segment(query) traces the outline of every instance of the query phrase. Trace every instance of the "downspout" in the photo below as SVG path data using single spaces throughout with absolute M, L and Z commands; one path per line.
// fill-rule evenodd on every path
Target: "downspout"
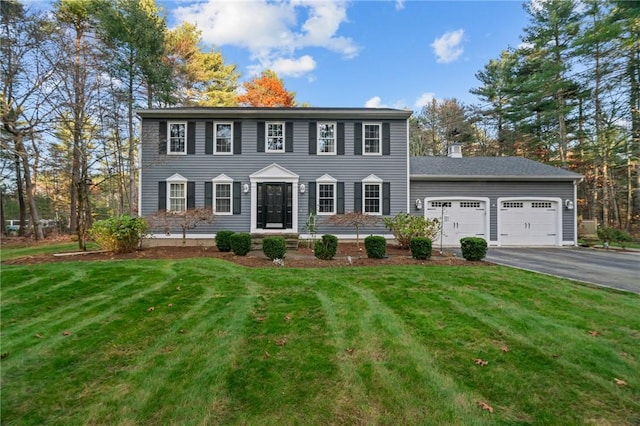
M 573 181 L 573 199 L 574 205 L 573 214 L 574 224 L 573 243 L 573 247 L 578 246 L 578 232 L 577 213 L 578 209 L 577 200 L 577 184 L 585 178 L 581 178 Z
M 406 168 L 407 172 L 406 177 L 407 199 L 407 211 L 406 209 L 407 214 L 411 214 L 411 198 L 410 175 L 410 142 L 409 131 L 410 127 L 409 122 L 409 117 L 406 120 Z
M 142 157 L 142 119 L 140 116 L 139 124 L 139 128 L 140 142 L 138 145 L 138 156 L 137 160 L 138 164 L 137 163 L 138 177 L 138 209 L 137 207 L 138 213 L 138 217 L 142 217 Z

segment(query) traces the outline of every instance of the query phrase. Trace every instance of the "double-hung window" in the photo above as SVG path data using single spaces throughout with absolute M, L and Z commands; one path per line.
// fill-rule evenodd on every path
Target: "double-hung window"
M 213 179 L 213 207 L 215 214 L 222 215 L 231 215 L 233 206 L 233 180 L 229 177 L 223 174 Z
M 364 213 L 373 214 L 381 214 L 381 195 L 382 197 L 381 188 L 381 184 L 377 183 L 364 183 L 364 195 L 363 199 L 364 205 Z
M 378 123 L 374 124 L 369 124 L 365 123 L 363 126 L 363 152 L 365 155 L 370 154 L 381 154 L 381 124 Z
M 318 143 L 317 150 L 318 154 L 331 155 L 331 154 L 336 155 L 336 123 L 318 123 L 317 128 L 318 133 L 317 138 Z
M 170 182 L 168 190 L 169 192 L 169 211 L 174 212 L 182 212 L 186 211 L 186 198 L 187 193 L 186 188 L 186 181 L 184 184 L 183 182 L 177 183 Z
M 184 122 L 169 122 L 168 125 L 169 129 L 168 134 L 168 154 L 186 154 L 186 140 L 187 124 Z
M 266 134 L 266 152 L 285 152 L 285 128 L 284 123 L 267 123 L 266 125 L 267 129 Z
M 233 130 L 232 123 L 215 123 L 215 154 L 233 154 Z

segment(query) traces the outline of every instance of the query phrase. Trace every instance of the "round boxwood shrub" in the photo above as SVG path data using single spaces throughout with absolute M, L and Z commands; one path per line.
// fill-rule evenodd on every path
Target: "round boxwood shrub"
M 424 237 L 413 237 L 410 241 L 410 248 L 413 259 L 426 260 L 430 259 L 432 250 L 432 242 L 430 238 Z
M 230 238 L 234 233 L 234 231 L 223 230 L 216 233 L 215 240 L 217 248 L 221 252 L 231 252 L 231 245 Z
M 262 247 L 263 252 L 268 258 L 272 260 L 277 259 L 284 259 L 286 252 L 286 241 L 284 237 L 280 236 L 271 236 L 263 238 Z
M 333 259 L 337 251 L 338 242 L 338 238 L 334 235 L 326 234 L 321 237 L 321 240 L 316 240 L 314 244 L 314 254 L 316 258 L 324 260 L 329 260 Z
M 385 257 L 386 253 L 386 239 L 381 236 L 369 236 L 365 238 L 365 248 L 368 258 L 380 259 Z
M 234 233 L 230 238 L 230 246 L 233 253 L 240 256 L 244 256 L 250 252 L 252 242 L 250 233 Z
M 481 260 L 486 256 L 487 250 L 487 242 L 483 238 L 475 237 L 465 237 L 460 240 L 461 246 L 462 255 L 466 260 L 473 261 L 477 261 Z

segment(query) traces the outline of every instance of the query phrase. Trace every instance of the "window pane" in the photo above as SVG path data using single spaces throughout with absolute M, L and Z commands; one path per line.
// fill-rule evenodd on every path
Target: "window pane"
M 267 151 L 284 151 L 284 139 L 283 135 L 284 131 L 283 125 L 280 123 L 269 123 L 267 126 Z
M 215 184 L 215 209 L 217 213 L 231 213 L 231 184 Z
M 334 213 L 334 188 L 335 188 L 333 184 L 318 184 L 318 213 Z
M 376 124 L 377 125 L 364 125 L 364 153 L 380 153 L 380 126 Z
M 335 125 L 331 123 L 328 124 L 324 123 L 320 123 L 318 126 L 319 131 L 318 140 L 318 151 L 321 153 L 335 153 Z
M 231 153 L 232 149 L 232 129 L 231 124 L 216 124 L 216 152 L 223 153 Z
M 364 213 L 380 213 L 380 186 L 376 184 L 374 185 L 369 184 L 365 184 L 364 189 Z
M 173 153 L 178 153 L 185 152 L 185 139 L 186 127 L 184 123 L 171 123 L 169 129 L 170 136 L 169 151 Z

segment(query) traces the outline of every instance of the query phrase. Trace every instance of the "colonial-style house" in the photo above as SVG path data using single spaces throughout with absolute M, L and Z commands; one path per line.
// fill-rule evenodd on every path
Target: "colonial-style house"
M 152 216 L 160 212 L 179 212 L 198 207 L 207 207 L 213 211 L 213 221 L 200 223 L 189 232 L 188 238 L 211 240 L 220 229 L 263 235 L 280 234 L 309 234 L 309 217 L 315 217 L 318 235 L 332 233 L 341 238 L 355 238 L 355 229 L 336 226 L 327 220 L 333 215 L 354 211 L 384 218 L 406 212 L 440 218 L 444 225 L 443 240 L 454 245 L 462 235 L 483 235 L 491 245 L 528 244 L 560 245 L 576 243 L 574 185 L 580 175 L 520 158 L 497 158 L 489 159 L 434 157 L 408 158 L 408 121 L 411 111 L 391 109 L 351 108 L 187 108 L 138 110 L 142 123 L 140 158 L 139 207 L 141 216 Z M 561 236 L 538 241 L 523 234 L 510 235 L 518 226 L 506 224 L 523 219 L 535 235 L 539 234 L 537 220 L 554 222 L 543 231 Z M 361 233 L 391 236 L 380 219 L 379 224 L 360 229 Z M 155 238 L 182 238 L 178 229 L 168 233 L 155 228 Z

